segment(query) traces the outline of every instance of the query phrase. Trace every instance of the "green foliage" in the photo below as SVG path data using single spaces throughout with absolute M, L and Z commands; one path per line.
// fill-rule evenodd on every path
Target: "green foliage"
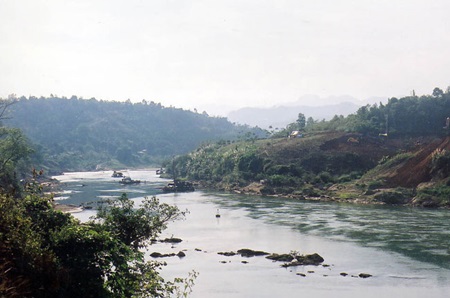
M 352 152 L 338 151 L 333 151 L 334 146 L 343 142 L 347 145 L 346 138 L 340 133 L 336 133 L 333 140 L 326 134 L 309 135 L 301 139 L 293 140 L 283 139 L 266 141 L 206 144 L 189 154 L 176 157 L 165 164 L 168 172 L 173 175 L 173 170 L 178 179 L 182 177 L 191 180 L 199 180 L 214 187 L 222 189 L 231 189 L 248 185 L 253 182 L 262 183 L 260 190 L 262 194 L 293 193 L 314 196 L 322 194 L 326 188 L 337 182 L 339 177 L 348 181 L 358 178 L 366 171 L 376 164 L 375 160 L 365 158 L 364 154 Z
M 370 181 L 367 185 L 367 189 L 370 190 L 374 190 L 380 188 L 384 187 L 383 186 L 383 182 L 378 180 L 372 180 L 374 181 Z
M 378 193 L 374 195 L 374 199 L 381 202 L 392 205 L 397 205 L 404 204 L 408 198 L 408 196 L 403 192 L 405 191 L 400 191 L 396 190 L 398 191 L 385 191 Z
M 387 105 L 374 106 L 361 108 L 357 114 L 357 120 L 354 125 L 353 129 L 361 132 L 380 133 L 389 132 L 389 134 L 416 136 L 433 135 L 441 135 L 444 133 L 445 119 L 449 116 L 448 113 L 450 106 L 450 94 L 444 94 L 441 92 L 438 96 L 433 92 L 434 96 L 424 96 L 420 97 L 414 96 L 398 99 L 394 98 L 390 99 Z M 364 132 L 359 125 L 365 125 L 366 128 Z
M 28 159 L 33 152 L 33 151 L 29 142 L 19 129 L 0 127 L 0 191 L 16 194 L 19 190 L 19 186 L 17 184 L 17 173 L 22 171 L 27 166 L 29 161 Z
M 306 118 L 304 114 L 303 113 L 299 113 L 296 122 L 298 130 L 304 130 L 306 126 Z
M 125 193 L 119 199 L 115 200 L 103 201 L 103 204 L 100 205 L 95 219 L 97 223 L 101 223 L 104 228 L 127 246 L 131 247 L 136 251 L 140 248 L 145 247 L 145 242 L 155 237 L 165 229 L 168 222 L 178 219 L 184 216 L 185 212 L 180 212 L 178 208 L 164 203 L 160 203 L 156 197 L 149 198 L 145 198 L 142 203 L 141 207 L 136 209 L 134 206 L 134 201 L 128 199 Z
M 17 199 L 7 195 L 0 195 L 0 296 L 17 297 L 167 297 L 175 292 L 181 296 L 190 291 L 196 274 L 187 279 L 177 279 L 173 282 L 165 282 L 158 274 L 161 263 L 145 261 L 143 252 L 139 248 L 145 247 L 150 238 L 157 236 L 166 226 L 169 221 L 180 218 L 184 214 L 175 207 L 160 203 L 156 198 L 145 199 L 140 207 L 135 208 L 133 202 L 124 195 L 116 201 L 111 201 L 102 206 L 95 220 L 82 224 L 69 215 L 54 210 L 49 199 L 35 191 L 30 193 L 23 199 Z M 185 290 L 180 290 L 179 286 L 185 286 Z
M 450 111 L 450 92 L 443 92 L 440 88 L 435 88 L 430 96 L 425 96 L 419 97 L 415 95 L 399 99 L 395 98 L 390 98 L 387 104 L 381 104 L 367 105 L 362 107 L 354 114 L 345 117 L 336 115 L 329 121 L 316 121 L 310 117 L 306 122 L 305 128 L 307 132 L 327 131 L 334 131 L 357 132 L 365 134 L 390 136 L 394 135 L 399 136 L 417 136 L 442 135 L 447 134 L 450 127 L 446 127 L 446 118 L 450 116 L 448 111 Z M 287 136 L 289 132 L 298 128 L 299 120 L 290 124 L 283 130 L 272 136 L 278 138 Z M 303 118 L 299 118 L 302 125 L 303 123 Z
M 418 204 L 424 203 L 429 206 L 436 207 L 450 207 L 450 180 L 447 180 L 447 184 L 438 184 L 430 187 L 422 188 L 418 190 L 416 198 Z
M 437 149 L 432 153 L 431 168 L 431 173 L 441 178 L 445 178 L 449 176 L 450 172 L 450 153 L 448 150 L 442 149 Z
M 385 156 L 379 161 L 378 165 L 371 169 L 366 173 L 365 173 L 363 177 L 367 179 L 369 179 L 372 177 L 379 175 L 381 172 L 392 169 L 392 168 L 405 162 L 414 156 L 414 153 L 410 152 L 404 152 L 396 154 L 393 157 Z
M 263 159 L 254 152 L 246 152 L 246 153 L 240 156 L 237 163 L 237 167 L 238 169 L 247 179 L 253 177 L 257 174 L 263 170 L 263 163 L 264 163 Z
M 301 184 L 294 177 L 290 176 L 275 174 L 277 175 L 272 175 L 268 177 L 268 184 L 274 186 L 278 187 L 283 186 L 295 186 Z
M 320 179 L 320 182 L 329 183 L 334 182 L 335 179 L 329 172 L 323 171 L 324 172 L 320 172 L 317 176 L 318 179 Z
M 342 183 L 348 182 L 359 178 L 361 177 L 361 173 L 357 171 L 353 171 L 348 174 L 344 174 L 340 176 L 337 178 L 337 182 Z
M 58 170 L 94 170 L 98 165 L 107 166 L 115 165 L 124 166 L 134 166 L 154 164 L 160 164 L 162 160 L 170 156 L 187 153 L 206 141 L 237 139 L 241 137 L 256 139 L 265 135 L 264 131 L 258 128 L 234 125 L 225 118 L 214 117 L 185 110 L 165 107 L 158 103 L 144 101 L 139 103 L 99 101 L 95 99 L 86 100 L 75 97 L 69 99 L 53 97 L 48 98 L 22 97 L 13 105 L 9 107 L 9 118 L 4 121 L 8 126 L 20 128 L 35 143 L 40 146 L 47 167 Z

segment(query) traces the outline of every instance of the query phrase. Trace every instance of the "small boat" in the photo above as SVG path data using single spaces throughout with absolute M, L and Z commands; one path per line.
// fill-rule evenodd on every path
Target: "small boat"
M 118 183 L 125 184 L 138 184 L 142 182 L 139 180 L 133 180 L 129 177 L 125 177 Z
M 116 178 L 123 178 L 124 176 L 122 172 L 120 172 L 114 171 L 111 177 Z
M 165 192 L 190 192 L 195 191 L 195 189 L 192 182 L 186 181 L 174 180 L 174 182 L 169 183 L 161 189 Z
M 157 176 L 158 175 L 164 174 L 164 170 L 161 168 L 162 169 L 157 169 L 156 172 Z

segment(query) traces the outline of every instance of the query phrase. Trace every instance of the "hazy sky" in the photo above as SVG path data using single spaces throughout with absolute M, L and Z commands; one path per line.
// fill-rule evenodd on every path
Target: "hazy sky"
M 444 89 L 450 85 L 450 1 L 446 0 L 202 0 L 195 1 L 169 0 L 73 0 L 0 0 L 0 98 L 13 93 L 26 96 L 73 96 L 110 100 L 155 101 L 167 106 L 213 110 L 210 105 L 239 107 L 248 106 L 269 106 L 295 101 L 305 94 L 314 94 L 322 97 L 347 94 L 362 100 L 372 96 L 396 97 L 408 95 L 414 90 L 419 94 L 430 94 L 435 86 Z

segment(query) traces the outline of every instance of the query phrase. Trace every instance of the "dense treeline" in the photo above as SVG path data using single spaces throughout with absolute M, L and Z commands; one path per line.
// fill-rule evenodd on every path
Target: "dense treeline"
M 421 96 L 423 97 L 412 96 L 399 99 L 395 98 L 391 98 L 386 105 L 381 104 L 372 106 L 368 106 L 360 108 L 355 115 L 349 117 L 349 121 L 352 125 L 351 129 L 363 133 L 377 134 L 378 133 L 387 133 L 392 135 L 405 136 L 428 136 L 432 135 L 439 136 L 445 133 L 446 120 L 450 115 L 450 93 L 445 93 L 436 91 L 434 96 Z
M 435 88 L 432 95 L 416 96 L 415 95 L 398 99 L 396 98 L 389 98 L 387 105 L 382 103 L 361 107 L 357 112 L 346 117 L 337 115 L 332 119 L 328 121 L 318 121 L 312 118 L 304 119 L 304 115 L 300 113 L 299 118 L 296 122 L 289 125 L 283 130 L 275 134 L 275 137 L 285 136 L 293 130 L 303 130 L 306 132 L 329 131 L 338 131 L 355 132 L 372 135 L 387 134 L 394 136 L 440 136 L 446 134 L 446 120 L 450 115 L 450 88 L 445 92 L 438 88 Z
M 65 169 L 92 169 L 98 165 L 115 166 L 129 166 L 146 165 L 158 163 L 164 157 L 185 153 L 195 148 L 205 141 L 225 139 L 236 139 L 249 133 L 261 136 L 265 133 L 260 129 L 252 129 L 246 126 L 237 126 L 229 122 L 226 118 L 210 117 L 205 113 L 198 113 L 170 107 L 165 107 L 158 103 L 143 101 L 139 103 L 101 101 L 94 99 L 85 100 L 74 96 L 70 99 L 54 97 L 44 98 L 29 97 L 13 98 L 16 102 L 8 108 L 8 118 L 4 122 L 7 126 L 20 128 L 38 147 L 42 155 L 40 159 L 53 162 L 52 168 Z

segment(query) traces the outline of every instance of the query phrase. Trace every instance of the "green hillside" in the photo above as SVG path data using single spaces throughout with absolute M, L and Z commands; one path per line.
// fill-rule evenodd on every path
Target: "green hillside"
M 88 170 L 97 168 L 131 166 L 142 166 L 160 163 L 162 159 L 179 154 L 187 153 L 206 141 L 235 139 L 249 135 L 264 136 L 264 131 L 243 126 L 237 126 L 229 122 L 226 118 L 210 117 L 205 113 L 198 113 L 170 107 L 165 107 L 158 103 L 142 101 L 136 104 L 129 102 L 111 102 L 92 99 L 86 100 L 73 97 L 69 99 L 53 97 L 49 98 L 23 97 L 7 108 L 7 118 L 3 121 L 6 126 L 20 128 L 33 143 L 38 145 L 42 160 L 51 168 L 61 170 Z
M 450 206 L 449 196 L 450 192 L 450 147 L 448 138 L 450 122 L 446 120 L 450 115 L 450 93 L 434 91 L 433 96 L 393 98 L 387 104 L 362 107 L 354 114 L 347 117 L 335 116 L 332 120 L 318 122 L 311 119 L 306 120 L 300 112 L 298 120 L 279 132 L 274 132 L 271 139 L 222 144 L 213 144 L 205 145 L 186 155 L 179 156 L 167 163 L 168 172 L 175 176 L 198 181 L 206 187 L 241 192 L 270 195 L 279 195 L 305 199 L 334 200 L 371 203 L 408 204 L 427 206 Z M 286 138 L 294 130 L 300 130 L 302 138 Z

